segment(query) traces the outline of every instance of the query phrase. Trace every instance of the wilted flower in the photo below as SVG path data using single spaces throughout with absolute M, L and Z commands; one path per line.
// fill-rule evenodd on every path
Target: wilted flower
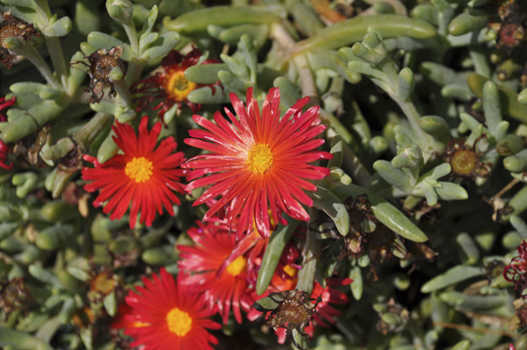
M 204 291 L 205 298 L 209 303 L 211 309 L 217 305 L 224 324 L 227 324 L 231 305 L 237 322 L 242 323 L 241 308 L 247 312 L 254 301 L 250 296 L 249 285 L 247 281 L 247 257 L 242 254 L 226 266 L 225 270 L 219 271 L 223 263 L 236 246 L 236 237 L 230 233 L 227 226 L 213 223 L 199 224 L 200 228 L 190 228 L 187 232 L 190 237 L 196 244 L 192 246 L 177 246 L 180 253 L 179 267 L 192 274 L 185 279 L 184 284 L 199 285 L 199 289 Z
M 12 66 L 12 55 L 10 51 L 3 46 L 4 41 L 9 37 L 17 37 L 21 38 L 26 41 L 30 39 L 33 36 L 39 37 L 39 33 L 34 29 L 34 25 L 17 19 L 9 13 L 4 13 L 2 22 L 0 22 L 0 60 L 4 65 L 6 69 L 10 69 Z
M 90 281 L 90 289 L 87 296 L 90 301 L 94 303 L 98 303 L 102 301 L 105 297 L 111 293 L 120 294 L 122 297 L 121 290 L 122 290 L 120 278 L 116 275 L 108 268 L 103 268 L 100 272 L 96 273 L 92 273 L 92 278 Z
M 305 325 L 303 330 L 305 334 L 312 337 L 317 324 L 323 327 L 329 327 L 336 322 L 335 317 L 341 316 L 341 312 L 331 305 L 343 305 L 347 303 L 348 299 L 346 295 L 335 288 L 331 288 L 331 286 L 343 286 L 348 285 L 353 281 L 348 278 L 331 278 L 327 287 L 323 288 L 319 283 L 315 282 L 312 292 L 310 296 L 310 300 L 317 300 L 316 305 L 316 310 L 311 317 L 311 322 Z M 293 267 L 289 265 L 285 269 L 291 275 L 282 278 L 277 275 L 273 276 L 271 283 L 266 292 L 258 298 L 263 299 L 273 293 L 278 293 L 290 291 L 296 285 L 297 279 L 297 270 Z M 277 327 L 275 331 L 278 337 L 278 341 L 281 345 L 286 341 L 287 333 L 285 328 L 281 327 Z M 247 316 L 249 320 L 253 321 L 261 316 L 261 312 L 257 310 L 253 307 Z M 267 319 L 270 314 L 266 314 Z
M 254 224 L 262 237 L 269 237 L 271 229 L 271 220 L 276 223 L 287 223 L 281 216 L 283 211 L 296 220 L 308 221 L 309 216 L 301 204 L 311 207 L 314 202 L 303 191 L 316 191 L 316 186 L 307 180 L 321 180 L 330 173 L 329 169 L 307 164 L 314 161 L 333 158 L 329 152 L 315 151 L 325 140 L 314 138 L 325 130 L 326 126 L 320 124 L 319 107 L 312 107 L 302 114 L 302 109 L 309 101 L 308 97 L 301 99 L 287 111 L 284 117 L 280 118 L 280 91 L 276 88 L 271 89 L 264 102 L 262 112 L 253 96 L 253 88 L 248 88 L 247 93 L 247 109 L 233 92 L 229 97 L 238 116 L 234 116 L 227 107 L 225 111 L 232 124 L 225 119 L 218 110 L 214 115 L 215 123 L 194 114 L 194 121 L 207 130 L 189 130 L 191 138 L 184 140 L 187 144 L 211 152 L 194 157 L 181 166 L 193 170 L 187 177 L 189 191 L 194 189 L 211 185 L 194 204 L 194 206 L 205 203 L 213 198 L 222 197 L 205 213 L 204 222 L 218 212 L 221 218 L 226 218 L 232 230 L 236 222 L 236 233 L 239 239 L 245 232 L 251 232 Z
M 303 329 L 306 335 L 313 336 L 316 324 L 326 328 L 337 321 L 334 319 L 342 313 L 330 304 L 342 305 L 348 302 L 347 295 L 332 287 L 349 285 L 353 281 L 348 278 L 341 278 L 333 277 L 328 281 L 328 285 L 324 288 L 317 282 L 314 282 L 312 291 L 308 299 L 312 301 L 316 300 L 316 312 L 310 317 L 311 321 Z M 300 254 L 295 246 L 290 243 L 288 243 L 283 252 L 276 270 L 266 291 L 260 296 L 253 290 L 253 299 L 257 302 L 273 293 L 275 294 L 294 290 L 297 284 L 299 267 L 296 262 Z M 286 328 L 281 327 L 277 327 L 275 331 L 278 337 L 278 341 L 281 345 L 286 341 L 287 333 Z M 253 307 L 249 312 L 247 317 L 250 321 L 254 321 L 263 314 Z M 270 315 L 266 313 L 266 320 Z
M 182 283 L 184 277 L 182 273 L 178 274 L 177 281 L 162 268 L 159 276 L 153 273 L 152 280 L 143 277 L 144 287 L 136 287 L 137 293 L 131 290 L 125 299 L 127 305 L 132 308 L 124 316 L 124 320 L 120 324 L 125 327 L 124 332 L 135 340 L 129 346 L 134 347 L 144 345 L 144 350 L 165 349 L 213 349 L 209 344 L 217 344 L 218 340 L 205 329 L 218 329 L 222 327 L 208 318 L 213 314 L 202 294 L 196 292 L 189 286 Z
M 527 243 L 524 239 L 520 245 L 517 249 L 519 256 L 515 257 L 511 260 L 510 264 L 506 266 L 503 271 L 503 275 L 506 280 L 515 284 L 515 289 L 519 289 L 521 295 L 523 299 L 527 299 L 527 293 L 523 293 L 527 287 L 527 278 L 526 274 L 527 268 Z
M 214 93 L 214 86 L 209 84 L 198 84 L 191 81 L 187 80 L 184 73 L 186 69 L 197 64 L 202 53 L 199 49 L 195 48 L 184 56 L 178 50 L 172 50 L 163 59 L 161 65 L 165 73 L 158 72 L 150 77 L 135 83 L 132 87 L 132 90 L 143 95 L 139 99 L 137 111 L 141 111 L 149 105 L 155 100 L 162 99 L 152 110 L 159 110 L 158 115 L 163 121 L 165 113 L 171 109 L 174 105 L 177 105 L 179 114 L 184 104 L 191 108 L 193 113 L 200 111 L 201 105 L 190 102 L 187 97 L 190 92 L 204 86 L 210 86 Z M 200 64 L 207 64 L 221 62 L 216 59 L 209 59 Z
M 12 311 L 17 310 L 26 310 L 29 306 L 29 305 L 33 300 L 31 293 L 25 285 L 24 281 L 24 277 L 16 277 L 4 283 L 0 281 L 0 306 L 4 311 L 7 318 Z
M 91 93 L 90 103 L 96 103 L 100 102 L 104 95 L 103 87 L 107 86 L 111 89 L 108 92 L 108 98 L 115 97 L 117 93 L 114 87 L 114 83 L 110 77 L 110 73 L 115 68 L 119 68 L 125 76 L 126 74 L 123 60 L 120 57 L 123 50 L 120 46 L 116 46 L 109 49 L 100 49 L 88 56 L 83 57 L 89 61 L 89 65 L 82 61 L 78 61 L 70 63 L 71 66 L 78 64 L 83 64 L 89 68 L 88 73 L 90 77 L 90 82 L 88 87 L 83 91 Z
M 86 191 L 91 192 L 99 190 L 99 195 L 94 202 L 95 207 L 104 205 L 103 213 L 111 213 L 110 218 L 113 220 L 121 218 L 128 209 L 131 202 L 130 221 L 130 227 L 134 228 L 138 214 L 141 210 L 141 223 L 151 226 L 157 212 L 161 215 L 164 207 L 170 215 L 174 215 L 172 204 L 180 205 L 180 201 L 173 191 L 184 193 L 184 186 L 180 183 L 180 179 L 186 171 L 176 168 L 185 160 L 182 152 L 173 153 L 178 145 L 172 136 L 162 140 L 156 150 L 157 140 L 162 127 L 160 123 L 156 123 L 150 132 L 147 130 L 148 117 L 143 117 L 139 126 L 139 133 L 138 137 L 130 125 L 117 123 L 112 127 L 116 135 L 114 140 L 123 153 L 115 156 L 102 165 L 93 157 L 85 154 L 84 159 L 94 164 L 94 168 L 83 168 L 82 176 L 85 181 L 93 181 L 84 187 Z

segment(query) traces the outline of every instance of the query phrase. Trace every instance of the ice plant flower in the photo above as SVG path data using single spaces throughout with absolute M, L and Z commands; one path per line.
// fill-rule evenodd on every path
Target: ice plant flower
M 13 56 L 11 52 L 3 45 L 5 40 L 9 37 L 18 37 L 26 41 L 27 41 L 33 36 L 38 37 L 39 33 L 34 29 L 34 25 L 17 19 L 12 15 L 8 13 L 4 13 L 3 19 L 0 23 L 0 60 L 4 65 L 6 69 L 10 69 L 12 66 L 12 60 Z
M 253 301 L 247 280 L 247 256 L 243 254 L 237 256 L 224 270 L 219 271 L 225 260 L 236 247 L 236 237 L 229 232 L 229 228 L 225 225 L 210 223 L 203 224 L 198 222 L 199 228 L 191 228 L 187 232 L 190 237 L 196 244 L 192 246 L 177 245 L 177 248 L 180 252 L 179 267 L 191 274 L 184 283 L 191 285 L 200 285 L 199 289 L 204 291 L 205 298 L 209 301 L 209 308 L 218 308 L 224 324 L 227 324 L 231 307 L 237 322 L 242 323 L 242 317 L 240 308 L 246 311 L 250 310 Z
M 524 293 L 527 287 L 527 278 L 526 274 L 527 270 L 527 241 L 523 240 L 520 245 L 517 249 L 519 256 L 515 257 L 511 260 L 510 264 L 505 267 L 503 271 L 503 275 L 506 280 L 515 284 L 515 289 L 520 289 L 520 293 L 523 299 L 527 299 L 527 293 Z
M 177 275 L 177 283 L 173 277 L 162 268 L 159 275 L 153 273 L 152 280 L 143 277 L 144 287 L 136 287 L 137 292 L 130 291 L 124 300 L 131 310 L 124 315 L 124 321 L 119 324 L 123 326 L 132 325 L 124 329 L 124 333 L 135 340 L 129 344 L 133 347 L 144 346 L 143 350 L 154 350 L 169 349 L 176 350 L 199 349 L 213 349 L 210 344 L 218 344 L 217 339 L 206 330 L 209 329 L 221 329 L 220 325 L 209 319 L 213 312 L 208 306 L 202 294 L 198 293 L 191 287 L 182 283 L 185 276 L 181 273 Z
M 7 157 L 10 151 L 9 147 L 6 145 L 2 139 L 0 139 L 0 167 L 7 170 L 11 170 L 13 168 L 13 164 L 7 165 L 6 163 Z M 16 99 L 14 95 L 11 99 L 7 100 L 6 101 L 5 97 L 0 98 L 0 111 L 4 110 L 3 109 L 11 107 L 16 101 Z M 0 114 L 0 122 L 4 122 L 7 120 L 5 116 L 1 113 Z
M 170 51 L 163 59 L 161 65 L 164 72 L 158 72 L 150 77 L 135 83 L 132 87 L 132 91 L 142 94 L 138 99 L 138 104 L 137 111 L 141 111 L 149 105 L 155 100 L 162 99 L 152 110 L 159 110 L 158 115 L 164 121 L 164 115 L 175 105 L 177 105 L 179 115 L 185 103 L 195 113 L 200 110 L 201 105 L 188 101 L 187 97 L 190 92 L 204 86 L 208 86 L 215 91 L 213 85 L 207 84 L 198 84 L 191 81 L 187 80 L 184 74 L 186 69 L 197 64 L 202 53 L 199 49 L 195 48 L 184 56 L 177 50 Z M 221 62 L 215 59 L 209 59 L 200 64 L 206 64 Z
M 174 192 L 184 193 L 184 188 L 179 179 L 185 175 L 185 171 L 177 168 L 185 160 L 182 152 L 173 153 L 177 145 L 173 137 L 164 138 L 156 149 L 158 137 L 162 127 L 161 123 L 156 123 L 149 132 L 147 128 L 148 117 L 143 117 L 138 128 L 139 132 L 138 137 L 130 125 L 117 123 L 112 127 L 116 135 L 114 140 L 123 153 L 115 156 L 101 165 L 94 157 L 87 155 L 83 156 L 85 160 L 94 164 L 94 168 L 83 167 L 82 176 L 85 181 L 92 181 L 83 188 L 90 193 L 99 190 L 99 195 L 94 202 L 95 208 L 104 205 L 103 213 L 111 213 L 110 218 L 114 220 L 122 217 L 131 204 L 130 215 L 130 227 L 134 228 L 138 214 L 141 210 L 141 223 L 146 223 L 147 227 L 151 225 L 157 213 L 163 214 L 163 206 L 170 215 L 174 215 L 172 204 L 180 205 L 180 201 Z
M 225 112 L 232 123 L 229 123 L 218 110 L 214 115 L 215 123 L 194 114 L 194 121 L 207 130 L 189 130 L 191 138 L 184 140 L 188 145 L 211 152 L 194 157 L 181 166 L 193 170 L 187 177 L 189 191 L 197 188 L 210 186 L 193 205 L 199 205 L 207 202 L 212 198 L 221 197 L 206 213 L 203 220 L 207 220 L 217 213 L 228 222 L 232 230 L 237 222 L 236 234 L 240 239 L 245 232 L 251 232 L 254 224 L 262 237 L 269 237 L 271 229 L 271 220 L 276 223 L 287 223 L 280 215 L 284 212 L 294 219 L 308 221 L 309 216 L 302 204 L 311 207 L 314 202 L 303 191 L 316 191 L 316 186 L 307 180 L 321 180 L 330 173 L 329 169 L 307 164 L 314 161 L 333 158 L 330 153 L 316 150 L 325 140 L 314 138 L 325 130 L 326 126 L 320 124 L 319 107 L 312 107 L 302 114 L 302 109 L 309 101 L 308 97 L 303 98 L 296 103 L 280 119 L 280 91 L 276 88 L 271 89 L 266 97 L 261 113 L 257 102 L 253 96 L 253 88 L 248 88 L 247 93 L 247 109 L 235 94 L 231 93 L 230 98 L 237 117 L 226 108 Z

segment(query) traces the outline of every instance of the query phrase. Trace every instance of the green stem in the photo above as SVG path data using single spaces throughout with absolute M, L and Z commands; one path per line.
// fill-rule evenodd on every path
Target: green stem
M 300 82 L 302 94 L 304 96 L 309 96 L 311 100 L 309 101 L 313 105 L 319 105 L 320 103 L 316 88 L 315 79 L 314 81 L 313 75 L 309 66 L 307 58 L 305 54 L 299 54 L 293 57 L 293 61 L 298 71 Z
M 67 84 L 67 78 L 69 75 L 69 71 L 67 68 L 59 38 L 57 37 L 46 37 L 46 44 L 50 56 L 57 74 L 58 78 L 62 84 L 64 90 L 68 91 Z
M 361 186 L 366 186 L 371 179 L 371 175 L 367 169 L 362 163 L 358 157 L 348 145 L 343 145 L 344 157 L 343 155 L 342 169 L 353 179 L 355 183 Z
M 487 58 L 486 52 L 482 46 L 477 46 L 473 45 L 469 47 L 470 55 L 474 63 L 474 68 L 475 66 L 476 73 L 480 74 L 487 78 L 491 78 L 491 70 Z
M 346 144 L 351 144 L 354 142 L 352 134 L 348 130 L 340 121 L 340 120 L 322 108 L 320 111 L 320 117 L 324 123 L 330 127 L 338 133 Z
M 133 21 L 131 18 L 126 22 L 128 23 L 122 22 L 123 28 L 124 28 L 129 40 L 131 47 L 132 52 L 138 56 L 140 55 L 139 49 L 139 45 L 135 26 Z
M 16 52 L 20 50 L 15 50 L 16 53 L 23 55 L 27 59 L 33 63 L 33 64 L 39 71 L 46 80 L 49 85 L 58 90 L 64 91 L 63 87 L 53 74 L 45 61 L 32 45 L 27 45 L 25 50 L 22 52 Z
M 435 143 L 436 143 L 431 136 L 425 133 L 420 126 L 420 115 L 416 108 L 411 99 L 406 100 L 402 100 L 398 98 L 391 93 L 392 97 L 398 104 L 407 117 L 411 125 L 412 129 L 421 142 L 422 144 L 419 146 L 422 148 L 424 161 L 426 162 L 431 159 L 433 153 L 436 148 Z
M 305 291 L 309 296 L 312 291 L 315 278 L 316 266 L 317 259 L 312 259 L 312 260 L 303 265 L 301 269 L 298 274 L 298 280 L 296 289 Z M 316 237 L 316 233 L 312 230 L 307 230 L 305 246 L 303 251 L 304 261 L 306 261 L 317 254 L 318 242 Z M 309 212 L 310 218 L 314 218 L 316 215 L 314 208 L 309 208 Z
M 140 79 L 143 70 L 146 65 L 146 61 L 142 59 L 138 59 L 134 58 L 129 62 L 127 71 L 127 75 L 125 79 L 126 83 L 130 85 L 134 83 Z
M 117 92 L 121 99 L 125 104 L 127 106 L 131 108 L 131 109 L 135 109 L 135 104 L 134 104 L 132 96 L 128 87 L 128 85 L 125 80 L 116 80 L 118 81 L 113 81 L 114 86 Z
M 76 133 L 72 136 L 75 141 L 79 144 L 81 148 L 85 150 L 89 148 L 93 142 L 105 128 L 108 122 L 112 121 L 113 117 L 112 115 L 98 112 L 93 117 Z
M 47 0 L 35 0 L 36 5 L 36 11 L 41 22 L 40 25 L 43 27 L 49 24 L 49 19 L 50 19 L 52 15 L 51 16 L 51 11 L 48 3 Z

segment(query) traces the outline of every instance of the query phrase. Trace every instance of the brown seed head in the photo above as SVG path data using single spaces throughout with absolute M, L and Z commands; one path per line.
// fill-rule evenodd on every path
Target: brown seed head
M 280 315 L 283 319 L 289 323 L 300 323 L 306 321 L 310 317 L 310 313 L 306 309 L 304 305 L 300 303 L 297 299 L 288 299 L 283 301 L 279 306 L 278 310 Z
M 0 61 L 5 64 L 6 69 L 10 69 L 12 66 L 12 53 L 7 49 L 3 47 L 4 41 L 9 37 L 18 37 L 23 39 L 27 41 L 33 36 L 39 36 L 39 34 L 34 28 L 33 24 L 29 24 L 23 21 L 21 21 L 13 17 L 11 14 L 5 13 L 3 19 L 0 23 Z

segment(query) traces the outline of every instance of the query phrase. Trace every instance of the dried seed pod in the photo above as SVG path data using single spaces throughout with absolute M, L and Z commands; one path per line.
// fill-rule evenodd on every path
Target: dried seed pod
M 109 86 L 108 97 L 115 97 L 117 93 L 114 87 L 114 83 L 110 76 L 110 74 L 114 68 L 119 68 L 123 73 L 123 78 L 126 74 L 123 60 L 120 57 L 123 51 L 123 49 L 119 46 L 114 46 L 108 50 L 106 49 L 99 49 L 90 55 L 83 58 L 89 60 L 89 64 L 82 61 L 75 61 L 70 63 L 70 67 L 76 64 L 83 64 L 89 68 L 88 73 L 91 79 L 88 87 L 83 91 L 91 93 L 90 103 L 99 103 L 104 95 L 103 87 Z
M 312 300 L 307 293 L 297 289 L 282 292 L 270 293 L 268 296 L 257 301 L 253 304 L 253 308 L 261 312 L 270 312 L 269 318 L 267 324 L 275 329 L 280 328 L 286 329 L 288 338 L 291 338 L 294 345 L 297 349 L 303 349 L 297 342 L 293 334 L 293 330 L 303 337 L 309 340 L 309 336 L 305 334 L 304 329 L 308 326 L 312 316 L 316 313 L 316 306 L 322 300 L 321 297 Z
M 7 49 L 3 47 L 4 41 L 9 37 L 16 37 L 21 38 L 26 41 L 30 39 L 33 36 L 39 37 L 39 33 L 35 30 L 34 25 L 17 19 L 9 13 L 4 13 L 2 22 L 0 22 L 0 59 L 6 68 L 6 69 L 10 69 L 12 65 L 13 54 Z
M 36 132 L 17 142 L 13 150 L 13 154 L 19 156 L 19 160 L 21 160 L 39 168 L 42 168 L 46 166 L 40 155 L 40 152 L 46 143 L 48 143 L 50 139 L 51 128 L 49 125 L 45 125 L 38 133 Z

